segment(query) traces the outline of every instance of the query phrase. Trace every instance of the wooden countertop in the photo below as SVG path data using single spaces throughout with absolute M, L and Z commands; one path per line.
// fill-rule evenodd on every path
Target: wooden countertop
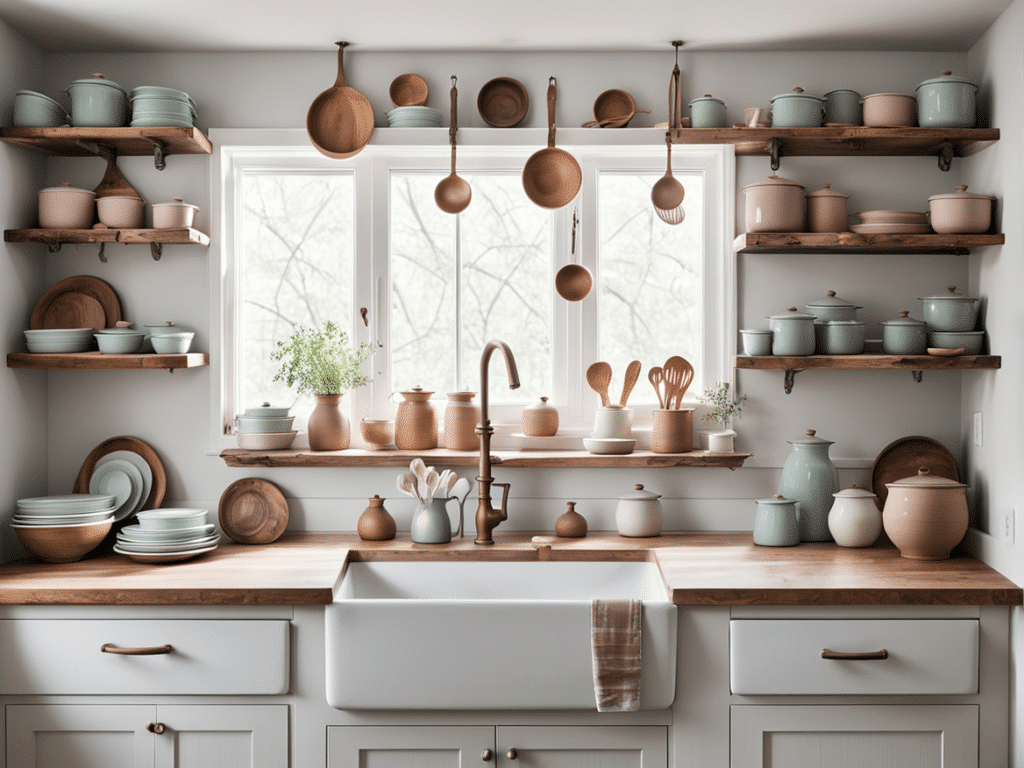
M 676 605 L 1023 605 L 1023 590 L 979 560 L 960 555 L 944 561 L 927 562 L 903 559 L 892 545 L 850 550 L 831 543 L 805 543 L 788 549 L 753 546 L 750 532 L 680 532 L 649 539 L 626 539 L 613 532 L 595 532 L 582 539 L 555 539 L 551 559 L 590 560 L 650 560 L 658 563 Z M 193 605 L 293 605 L 330 603 L 347 561 L 418 559 L 484 560 L 520 560 L 537 558 L 529 533 L 497 530 L 495 546 L 476 546 L 471 536 L 447 545 L 422 545 L 411 542 L 406 534 L 387 542 L 362 542 L 355 534 L 290 532 L 271 545 L 243 545 L 228 541 L 213 552 L 190 562 L 165 565 L 140 565 L 118 554 L 101 554 L 76 563 L 58 565 L 21 561 L 0 566 L 0 604 Z

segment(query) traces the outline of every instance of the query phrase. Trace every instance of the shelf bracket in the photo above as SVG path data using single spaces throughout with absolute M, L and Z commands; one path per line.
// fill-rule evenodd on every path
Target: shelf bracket
M 151 254 L 154 261 L 159 261 L 161 257 L 162 253 L 162 248 L 163 244 L 159 242 L 151 242 L 150 245 Z
M 781 142 L 777 136 L 770 139 L 770 147 L 771 169 L 774 171 L 778 171 L 780 166 Z
M 921 383 L 923 379 L 923 370 L 913 370 L 911 371 L 913 379 L 916 383 Z
M 62 242 L 58 242 L 54 243 L 48 243 L 47 248 L 49 253 L 54 254 L 60 251 L 62 246 Z
M 166 145 L 161 141 L 150 137 L 149 139 L 153 146 L 154 163 L 157 170 L 161 171 L 165 169 L 166 165 L 166 158 L 165 154 L 166 150 Z
M 953 157 L 954 157 L 953 146 L 950 142 L 944 142 L 941 147 L 938 157 L 938 166 L 941 171 L 946 172 L 950 171 Z
M 98 255 L 100 262 L 105 263 L 109 262 L 105 254 L 105 242 L 99 242 L 99 248 Z
M 784 388 L 786 395 L 791 394 L 795 381 L 795 375 L 800 371 L 793 369 L 786 369 L 784 380 Z

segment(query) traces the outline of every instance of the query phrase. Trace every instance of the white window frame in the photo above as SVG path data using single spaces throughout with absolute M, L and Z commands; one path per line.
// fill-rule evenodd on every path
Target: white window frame
M 339 161 L 321 155 L 310 144 L 304 130 L 210 129 L 214 151 L 211 183 L 213 251 L 210 262 L 211 342 L 210 453 L 237 446 L 227 429 L 243 404 L 234 403 L 235 328 L 238 310 L 235 280 L 235 225 L 241 209 L 236 185 L 243 168 L 297 167 L 314 172 L 350 170 L 355 173 L 355 220 L 372 222 L 372 226 L 356 226 L 353 316 L 354 344 L 390 338 L 389 313 L 377 309 L 389 306 L 389 217 L 372 214 L 388 210 L 390 187 L 388 171 L 446 170 L 450 150 L 447 130 L 377 129 L 370 145 L 355 157 Z M 698 171 L 704 176 L 703 352 L 706 381 L 734 381 L 733 357 L 736 343 L 736 260 L 733 251 L 735 163 L 732 145 L 675 145 L 671 156 L 676 174 Z M 572 303 L 559 300 L 552 289 L 552 330 L 566 350 L 568 365 L 556 371 L 553 386 L 560 396 L 561 433 L 571 436 L 590 430 L 593 397 L 582 376 L 570 375 L 570 371 L 583 371 L 597 353 L 597 301 Z M 664 132 L 656 129 L 638 129 L 630 132 L 560 129 L 558 146 L 578 154 L 586 182 L 595 186 L 601 170 L 664 170 Z M 459 131 L 459 167 L 468 171 L 508 170 L 489 161 L 497 150 L 519 166 L 546 141 L 546 129 L 496 130 L 472 128 Z M 567 243 L 573 207 L 579 207 L 577 258 L 598 277 L 596 194 L 558 210 L 555 217 L 555 240 Z M 352 414 L 394 417 L 396 396 L 385 383 L 390 381 L 390 356 L 383 354 L 371 358 L 373 383 L 349 393 Z M 495 369 L 491 396 L 496 448 L 504 447 L 501 440 L 519 429 L 519 406 L 499 405 L 503 374 Z M 642 431 L 650 420 L 650 408 L 634 408 L 634 425 Z M 552 274 L 569 261 L 569 248 L 556 248 Z M 571 338 L 570 318 L 582 329 L 582 338 Z M 371 322 L 364 326 L 358 307 L 367 306 Z M 687 394 L 687 406 L 694 406 L 698 391 Z M 358 429 L 353 429 L 353 446 L 360 445 Z M 303 447 L 305 435 L 301 433 L 295 447 Z M 604 144 L 613 135 L 615 145 Z

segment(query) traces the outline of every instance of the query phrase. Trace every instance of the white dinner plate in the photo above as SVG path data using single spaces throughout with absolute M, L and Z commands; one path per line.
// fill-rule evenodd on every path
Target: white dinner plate
M 97 511 L 110 508 L 114 503 L 114 496 L 107 494 L 71 494 L 67 495 L 23 499 L 17 500 L 16 505 L 19 511 L 41 514 L 62 514 Z
M 113 460 L 95 468 L 89 482 L 90 491 L 95 493 L 102 492 L 114 494 L 116 498 L 115 519 L 120 520 L 125 518 L 132 513 L 140 500 L 143 488 L 143 478 L 138 469 L 130 462 L 126 460 Z
M 24 525 L 35 525 L 46 526 L 51 525 L 84 524 L 104 521 L 108 519 L 113 519 L 114 513 L 112 509 L 99 512 L 68 515 L 59 515 L 35 516 L 15 513 L 12 517 L 12 521 Z
M 153 471 L 146 459 L 134 451 L 126 450 L 119 450 L 107 454 L 99 459 L 96 464 L 96 468 L 113 460 L 126 460 L 133 464 L 141 473 L 143 484 L 140 500 L 129 515 L 140 510 L 149 498 L 153 484 Z
M 216 545 L 207 548 L 181 552 L 161 553 L 146 553 L 127 551 L 114 544 L 113 551 L 125 555 L 136 562 L 145 563 L 168 563 L 186 560 L 211 551 L 216 550 Z
M 119 530 L 119 535 L 126 539 L 141 542 L 150 542 L 167 543 L 177 541 L 186 541 L 208 536 L 214 533 L 215 525 L 209 522 L 208 524 L 184 529 L 171 529 L 167 530 L 155 529 L 143 529 L 137 524 L 128 525 Z
M 172 553 L 190 551 L 217 545 L 220 536 L 215 535 L 191 541 L 183 541 L 167 543 L 144 543 L 125 540 L 119 536 L 117 540 L 117 546 L 126 551 L 146 553 Z

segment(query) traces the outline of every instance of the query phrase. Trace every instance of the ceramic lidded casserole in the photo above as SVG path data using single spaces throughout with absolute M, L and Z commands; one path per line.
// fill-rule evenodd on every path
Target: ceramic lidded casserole
M 73 126 L 106 127 L 120 127 L 128 124 L 128 94 L 124 88 L 101 74 L 95 73 L 91 77 L 75 80 L 67 90 L 71 100 L 71 116 Z
M 808 312 L 812 314 L 817 321 L 850 320 L 857 320 L 857 312 L 862 306 L 837 296 L 835 290 L 829 290 L 824 297 L 808 302 L 805 306 Z
M 72 187 L 69 182 L 62 182 L 60 186 L 44 188 L 38 192 L 38 210 L 40 228 L 90 229 L 93 223 L 96 209 L 94 191 Z
M 928 325 L 923 321 L 909 317 L 909 310 L 899 310 L 899 317 L 891 320 L 881 321 L 883 353 L 889 355 L 922 355 L 926 353 L 927 345 L 926 330 Z
M 771 114 L 772 126 L 777 128 L 790 127 L 819 127 L 823 124 L 825 98 L 805 93 L 802 88 L 796 87 L 790 92 L 777 95 L 771 98 Z
M 704 94 L 704 96 L 693 100 L 689 103 L 690 120 L 692 128 L 717 128 L 726 127 L 726 105 L 719 99 L 715 98 L 710 94 Z
M 815 344 L 814 315 L 798 312 L 797 307 L 788 307 L 787 313 L 769 316 L 769 327 L 773 331 L 772 348 L 772 354 L 778 356 L 807 356 L 815 353 Z
M 653 537 L 661 534 L 663 519 L 663 511 L 659 494 L 644 490 L 643 484 L 636 484 L 633 491 L 620 496 L 616 510 L 616 525 L 620 535 L 630 537 Z
M 958 185 L 953 192 L 934 195 L 928 198 L 931 226 L 938 234 L 981 233 L 988 231 L 991 225 L 992 209 L 995 198 L 991 196 L 972 193 L 967 193 L 967 185 Z
M 923 318 L 930 331 L 945 331 L 962 332 L 974 330 L 978 313 L 978 299 L 966 296 L 956 291 L 956 286 L 947 286 L 947 293 L 918 298 L 923 302 Z
M 952 71 L 946 70 L 937 77 L 923 81 L 916 87 L 918 122 L 921 127 L 944 128 L 973 128 L 976 123 L 976 94 L 979 88 L 976 83 L 954 75 Z
M 916 475 L 885 484 L 888 492 L 883 511 L 883 523 L 886 533 L 905 558 L 923 560 L 939 560 L 948 558 L 951 551 L 963 538 L 968 528 L 968 511 L 964 484 L 931 474 L 929 467 L 921 467 Z
M 748 185 L 742 188 L 746 196 L 746 228 L 748 232 L 803 232 L 805 225 L 805 186 L 774 174 L 762 180 Z
M 249 408 L 242 414 L 237 414 L 235 420 L 237 431 L 241 433 L 248 433 L 263 434 L 275 432 L 286 432 L 291 430 L 294 417 L 288 415 L 288 407 L 273 407 L 269 402 L 265 402 L 256 408 Z

